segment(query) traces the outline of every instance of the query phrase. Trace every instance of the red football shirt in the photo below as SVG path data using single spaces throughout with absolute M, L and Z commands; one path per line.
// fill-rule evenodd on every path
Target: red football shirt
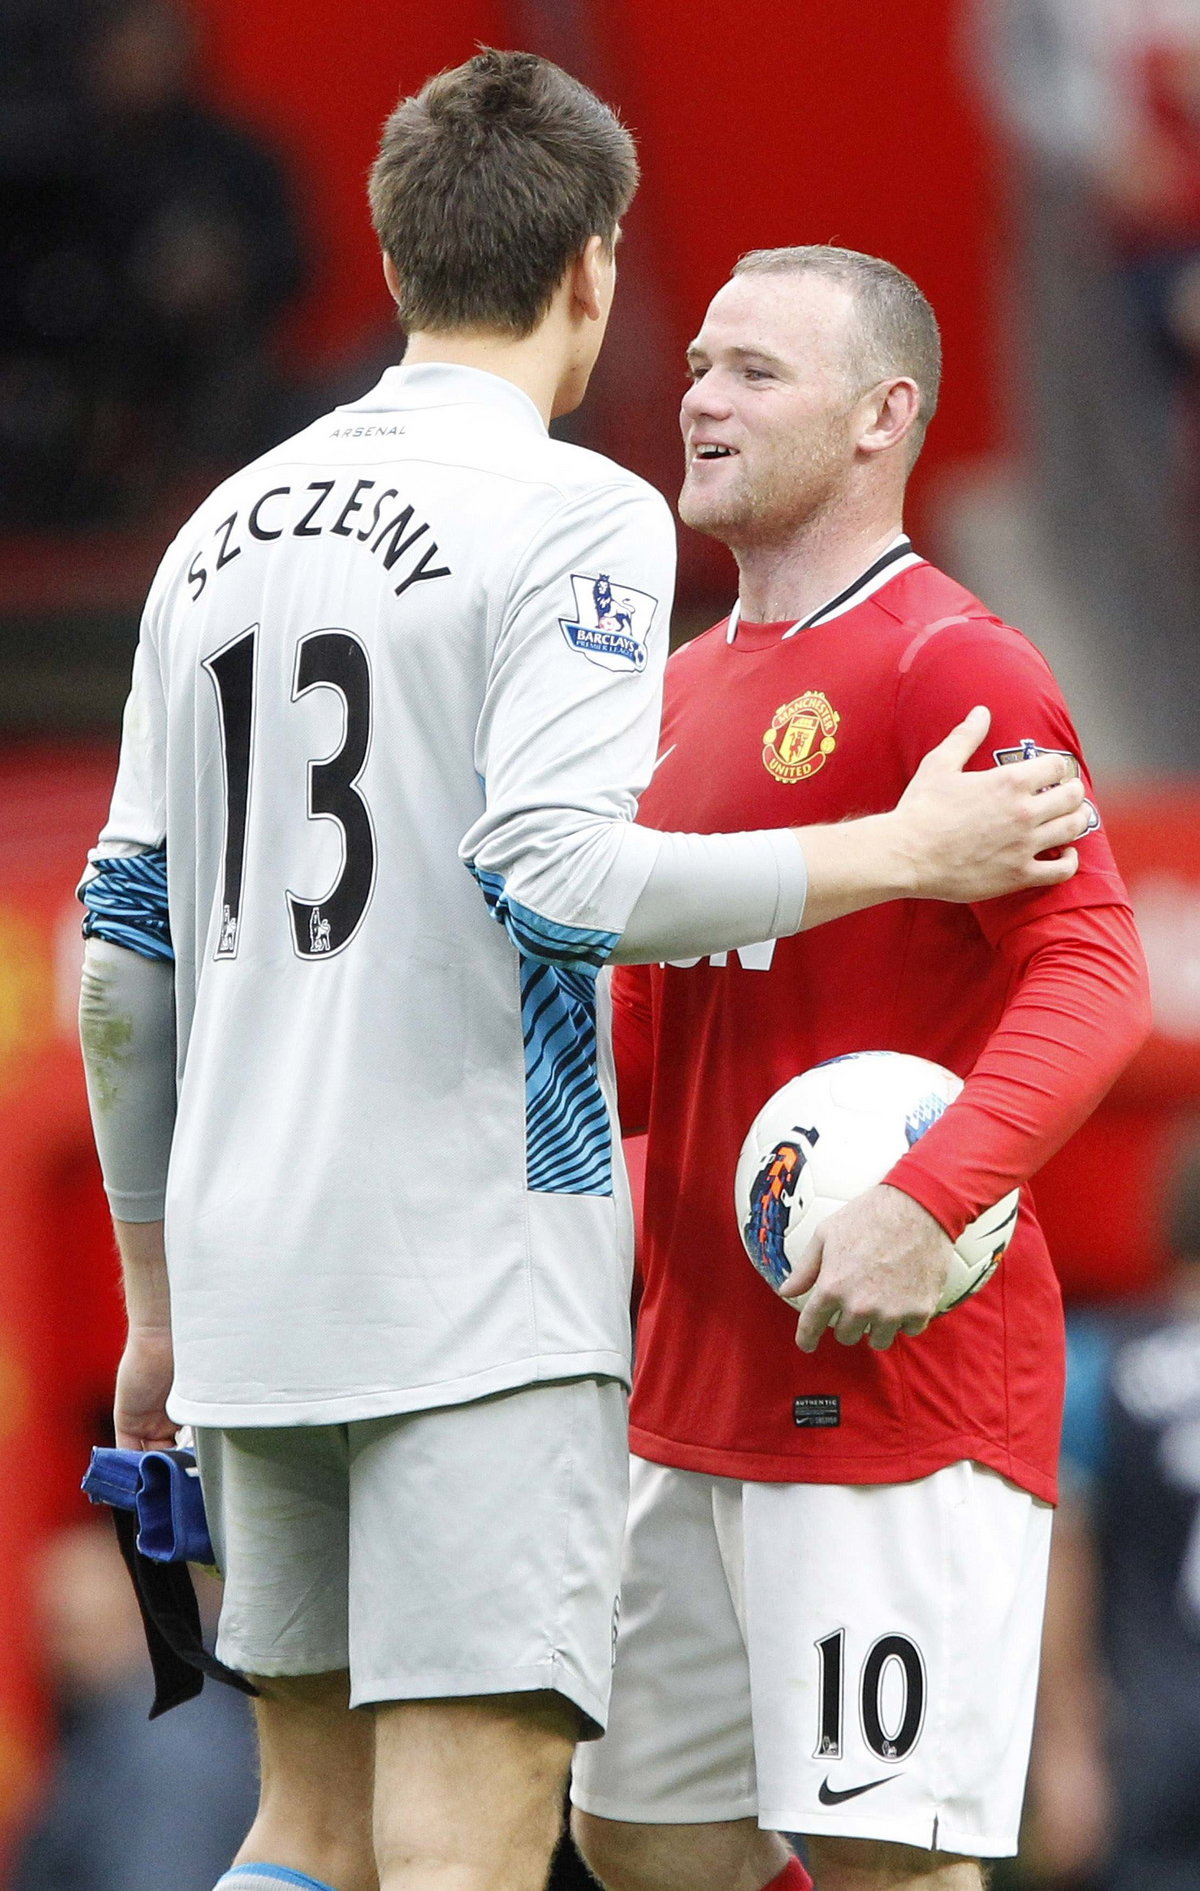
M 960 1458 L 976 1458 L 1047 1500 L 1054 1496 L 1063 1375 L 1061 1304 L 1056 1280 L 1028 1196 L 1003 1266 L 983 1290 L 914 1340 L 901 1336 L 889 1351 L 840 1347 L 829 1333 L 812 1356 L 794 1346 L 796 1315 L 755 1272 L 741 1245 L 731 1196 L 736 1159 L 747 1128 L 766 1098 L 796 1073 L 843 1052 L 884 1049 L 921 1054 L 966 1076 L 1002 1015 L 1012 975 L 1000 948 L 1007 933 L 1047 914 L 1127 902 L 1102 829 L 1080 842 L 1080 872 L 1065 885 L 963 908 L 930 901 L 894 901 L 791 938 L 686 965 L 618 970 L 613 991 L 619 1009 L 650 1008 L 654 1048 L 632 1445 L 641 1456 L 683 1468 L 763 1481 L 895 1482 L 918 1478 Z M 992 727 L 975 765 L 1034 744 L 1079 755 L 1079 742 L 1050 670 L 1036 648 L 943 574 L 921 562 L 834 619 L 783 638 L 779 626 L 716 627 L 676 654 L 668 667 L 660 763 L 640 805 L 639 820 L 667 831 L 719 832 L 836 821 L 893 807 L 924 754 L 978 701 L 992 708 Z

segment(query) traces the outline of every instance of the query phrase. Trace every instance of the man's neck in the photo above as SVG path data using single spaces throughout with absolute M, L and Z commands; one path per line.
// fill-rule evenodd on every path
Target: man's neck
M 904 530 L 900 516 L 852 530 L 838 529 L 827 519 L 814 520 L 812 525 L 781 544 L 732 547 L 739 566 L 739 602 L 742 621 L 767 623 L 803 620 L 856 581 L 887 549 Z
M 554 412 L 562 377 L 562 362 L 540 333 L 517 339 L 495 334 L 456 331 L 448 333 L 420 332 L 410 336 L 404 359 L 404 366 L 435 363 L 465 366 L 495 375 L 517 386 L 533 401 L 547 427 Z

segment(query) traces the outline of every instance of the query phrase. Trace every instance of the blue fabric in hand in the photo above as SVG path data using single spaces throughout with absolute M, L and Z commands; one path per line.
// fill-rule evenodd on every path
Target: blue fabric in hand
M 207 1525 L 200 1482 L 193 1453 L 185 1449 L 138 1451 L 95 1447 L 81 1488 L 92 1502 L 136 1512 L 138 1526 L 137 1549 L 154 1562 L 192 1562 L 209 1565 L 216 1561 Z

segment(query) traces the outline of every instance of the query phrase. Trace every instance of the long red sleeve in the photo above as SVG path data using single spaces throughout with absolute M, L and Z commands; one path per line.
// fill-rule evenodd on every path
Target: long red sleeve
M 1012 973 L 1009 1002 L 958 1098 L 885 1179 L 925 1207 L 954 1239 L 976 1215 L 1035 1173 L 1088 1116 L 1149 1034 L 1151 1020 L 1148 977 L 1132 914 L 1125 906 L 1108 905 L 1051 912 L 1009 932 L 997 944 Z

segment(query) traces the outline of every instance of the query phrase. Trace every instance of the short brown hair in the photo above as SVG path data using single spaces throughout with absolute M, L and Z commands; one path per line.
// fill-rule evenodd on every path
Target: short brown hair
M 755 250 L 740 257 L 733 275 L 808 272 L 838 283 L 853 294 L 859 319 L 852 343 L 851 374 L 862 389 L 893 374 L 911 377 L 920 392 L 920 406 L 913 444 L 917 451 L 938 404 L 942 366 L 940 331 L 932 306 L 914 281 L 891 263 L 866 254 L 823 244 Z
M 432 77 L 415 96 L 404 99 L 387 122 L 368 188 L 374 228 L 400 279 L 399 319 L 408 330 L 490 329 L 521 337 L 537 327 L 569 265 L 595 234 L 610 243 L 638 184 L 638 168 L 633 138 L 609 107 L 559 67 L 533 53 L 484 50 L 463 65 Z

